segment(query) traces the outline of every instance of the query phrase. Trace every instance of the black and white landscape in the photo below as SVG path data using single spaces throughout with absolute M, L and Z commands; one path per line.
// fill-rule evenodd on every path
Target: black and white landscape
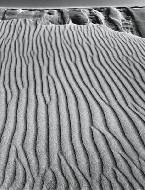
M 26 10 L 1 9 L 0 24 L 0 190 L 122 190 L 145 190 L 145 184 L 145 37 L 145 8 L 107 8 L 77 9 Z

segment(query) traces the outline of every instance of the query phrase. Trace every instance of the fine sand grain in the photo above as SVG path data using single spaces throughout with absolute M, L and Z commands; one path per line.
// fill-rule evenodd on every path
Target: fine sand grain
M 73 24 L 63 25 L 35 25 L 26 19 L 0 21 L 0 190 L 70 190 L 145 190 L 145 39 L 123 32 L 117 32 L 110 29 L 106 26 L 97 24 L 77 25 Z

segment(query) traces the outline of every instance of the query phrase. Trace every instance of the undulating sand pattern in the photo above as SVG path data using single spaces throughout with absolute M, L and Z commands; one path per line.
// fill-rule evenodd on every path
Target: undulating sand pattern
M 79 25 L 72 24 L 66 25 L 37 25 L 33 24 L 27 19 L 13 19 L 0 22 L 0 190 L 97 190 L 145 190 L 145 39 L 123 32 L 113 31 L 106 26 L 97 24 Z

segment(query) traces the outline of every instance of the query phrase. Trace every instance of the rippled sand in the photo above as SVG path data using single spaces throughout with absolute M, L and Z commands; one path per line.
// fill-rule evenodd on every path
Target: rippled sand
M 0 22 L 0 190 L 32 190 L 106 190 L 119 190 L 123 189 L 128 190 L 141 190 L 145 189 L 145 39 L 123 32 L 114 31 L 105 26 L 97 24 L 79 25 L 72 24 L 68 25 L 35 25 L 26 19 L 20 19 L 18 20 L 7 20 Z

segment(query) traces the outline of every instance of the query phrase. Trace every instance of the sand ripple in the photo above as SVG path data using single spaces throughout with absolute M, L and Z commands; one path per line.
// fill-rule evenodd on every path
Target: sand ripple
M 28 19 L 21 19 L 17 20 L 7 20 L 0 22 L 0 190 L 14 190 L 19 189 L 32 190 L 55 190 L 106 190 L 111 189 L 118 190 L 125 189 L 138 190 L 145 189 L 145 63 L 145 40 L 139 37 L 123 32 L 114 32 L 106 26 L 90 24 L 88 25 L 33 25 Z

